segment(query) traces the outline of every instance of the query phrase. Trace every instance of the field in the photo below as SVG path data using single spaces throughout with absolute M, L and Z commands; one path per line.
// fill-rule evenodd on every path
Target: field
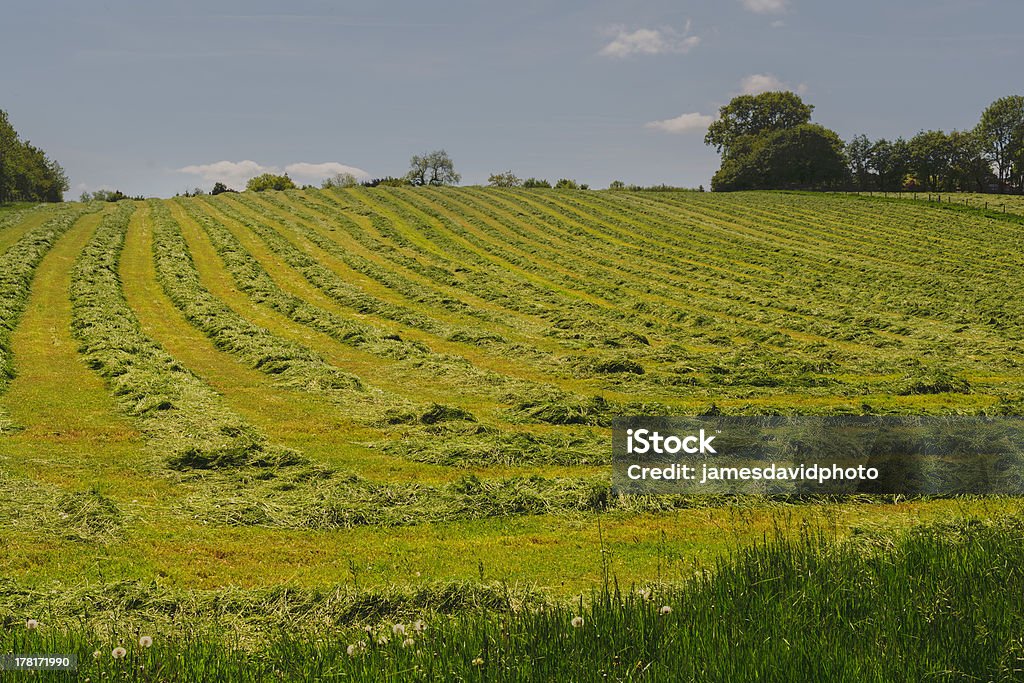
M 1024 195 L 1014 194 L 992 194 L 965 192 L 948 192 L 940 193 L 939 192 L 883 192 L 857 193 L 862 195 L 875 197 L 908 199 L 916 201 L 958 205 L 976 209 L 1009 214 L 1024 215 Z
M 105 654 L 143 632 L 158 636 L 154 652 L 130 652 L 144 679 L 211 677 L 213 665 L 255 680 L 310 676 L 537 679 L 565 676 L 569 662 L 587 662 L 589 677 L 730 680 L 755 676 L 868 679 L 974 676 L 1013 679 L 1023 667 L 1022 614 L 997 593 L 1022 589 L 1020 500 L 1000 498 L 801 500 L 737 500 L 616 497 L 609 488 L 610 419 L 623 414 L 1020 414 L 1024 408 L 1024 300 L 1016 283 L 1024 265 L 1024 235 L 1018 215 L 828 194 L 503 190 L 468 187 L 287 191 L 0 210 L 0 556 L 4 653 L 35 637 L 81 652 L 97 673 L 124 665 Z M 381 628 L 425 618 L 437 662 L 415 660 L 416 647 L 376 646 Z M 805 655 L 787 654 L 773 673 L 756 669 L 768 641 L 789 643 L 815 629 L 830 608 L 844 637 L 806 636 Z M 977 640 L 958 641 L 957 618 L 981 625 Z M 367 651 L 345 652 L 366 625 L 374 630 Z M 891 604 L 902 604 L 904 623 L 884 617 Z M 881 640 L 893 645 L 877 662 L 870 645 Z M 841 575 L 833 593 L 814 578 Z M 668 650 L 692 663 L 674 670 Z M 582 637 L 589 633 L 610 639 L 599 648 Z M 27 617 L 47 627 L 25 635 Z

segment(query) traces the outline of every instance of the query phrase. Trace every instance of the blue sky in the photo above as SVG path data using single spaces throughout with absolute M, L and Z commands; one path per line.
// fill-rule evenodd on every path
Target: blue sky
M 312 182 L 348 166 L 375 176 L 404 174 L 410 155 L 444 147 L 467 183 L 483 183 L 491 172 L 511 169 L 522 177 L 574 178 L 600 188 L 615 179 L 644 184 L 706 185 L 719 162 L 715 152 L 702 144 L 703 130 L 721 105 L 738 93 L 787 86 L 816 106 L 814 120 L 848 137 L 863 132 L 872 137 L 910 136 L 921 129 L 970 129 L 992 99 L 1024 92 L 1024 2 L 1013 0 L 904 1 L 753 0 L 613 2 L 537 1 L 346 2 L 304 1 L 191 2 L 5 0 L 0 15 L 0 106 L 18 131 L 65 165 L 75 198 L 83 189 L 116 188 L 132 194 L 166 196 L 222 178 L 238 186 L 249 172 L 288 169 L 299 181 Z

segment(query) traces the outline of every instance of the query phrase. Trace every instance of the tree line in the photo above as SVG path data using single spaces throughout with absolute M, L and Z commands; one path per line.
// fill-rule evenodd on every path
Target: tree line
M 945 132 L 940 130 L 921 131 L 908 140 L 903 138 L 871 140 L 861 133 L 845 144 L 835 132 L 810 121 L 814 107 L 790 91 L 738 96 L 720 109 L 719 118 L 710 125 L 704 141 L 722 154 L 722 165 L 712 180 L 712 190 L 786 189 L 835 190 L 1017 192 L 1024 192 L 1024 96 L 1001 97 L 985 109 L 973 130 Z
M 0 109 L 0 204 L 16 201 L 35 202 L 63 202 L 63 193 L 69 189 L 68 179 L 62 167 L 54 160 L 48 157 L 44 151 L 27 141 L 22 141 L 10 122 L 7 112 Z

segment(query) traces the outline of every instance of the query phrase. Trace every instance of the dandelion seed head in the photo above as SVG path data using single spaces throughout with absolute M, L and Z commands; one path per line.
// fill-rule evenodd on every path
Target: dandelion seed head
M 27 630 L 34 630 L 38 629 L 39 624 L 37 620 L 33 619 L 27 619 L 25 624 Z
M 412 630 L 417 633 L 421 633 L 425 631 L 426 627 L 425 623 L 421 620 L 416 620 L 412 625 Z
M 139 645 L 144 648 L 150 648 L 153 643 L 153 638 L 147 635 L 139 637 Z
M 669 605 L 664 605 L 659 609 L 659 613 L 662 615 L 666 615 L 671 614 L 672 610 L 672 609 Z
M 94 651 L 92 657 L 93 655 L 94 660 L 97 660 L 101 658 L 102 654 L 100 650 L 96 650 L 97 651 Z
M 406 639 L 402 641 L 402 647 L 405 648 L 413 647 L 415 644 L 415 640 L 412 638 L 406 638 Z
M 377 644 L 381 646 L 386 646 L 390 641 L 390 639 L 385 635 L 381 635 L 377 640 Z
M 573 628 L 580 628 L 584 625 L 584 620 L 582 616 L 576 616 L 571 620 L 571 624 Z
M 124 648 L 119 646 L 112 650 L 111 655 L 114 659 L 123 659 L 127 654 L 127 650 Z
M 404 624 L 397 623 L 393 625 L 392 630 L 394 635 L 405 635 L 406 631 L 406 628 Z

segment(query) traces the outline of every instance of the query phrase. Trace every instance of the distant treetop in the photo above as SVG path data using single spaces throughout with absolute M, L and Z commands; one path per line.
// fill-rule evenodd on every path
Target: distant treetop
M 63 193 L 69 189 L 69 183 L 63 168 L 54 160 L 48 157 L 44 152 L 27 141 L 21 141 L 10 122 L 6 112 L 0 109 L 0 204 L 15 201 L 28 201 L 59 202 L 63 201 Z
M 250 179 L 247 183 L 246 188 L 247 191 L 258 192 L 273 190 L 279 191 L 284 190 L 297 189 L 295 184 L 287 174 L 281 175 L 266 173 Z

